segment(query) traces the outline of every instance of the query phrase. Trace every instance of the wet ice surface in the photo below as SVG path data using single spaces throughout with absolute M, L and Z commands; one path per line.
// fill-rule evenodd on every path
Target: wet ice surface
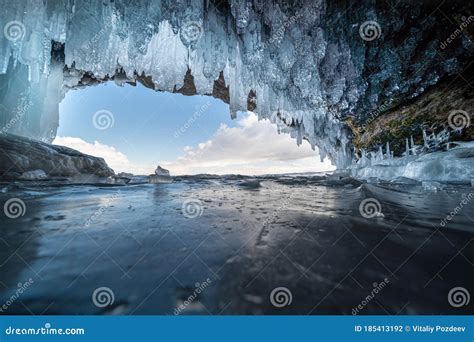
M 389 283 L 361 310 L 359 314 L 450 314 L 473 313 L 472 304 L 459 308 L 450 307 L 447 298 L 449 290 L 459 285 L 473 291 L 474 233 L 473 187 L 448 186 L 442 191 L 425 191 L 420 185 L 398 186 L 331 180 L 320 177 L 271 177 L 256 179 L 232 177 L 199 178 L 187 177 L 170 184 L 141 184 L 122 186 L 11 186 L 0 194 L 1 205 L 11 198 L 21 198 L 26 204 L 26 214 L 14 220 L 1 215 L 0 256 L 0 303 L 7 302 L 30 277 L 35 282 L 3 311 L 8 314 L 174 314 L 179 306 L 187 303 L 179 314 L 350 314 L 386 277 Z M 358 207 L 365 198 L 375 198 L 380 202 L 383 215 L 373 218 L 363 218 Z M 285 287 L 292 292 L 292 303 L 279 309 L 270 303 L 270 293 L 277 287 Z M 109 287 L 114 293 L 113 304 L 100 309 L 92 302 L 92 294 L 98 287 Z M 443 228 L 441 221 L 465 199 L 470 199 Z M 182 206 L 185 201 L 203 206 L 195 211 L 183 215 Z M 197 294 L 195 289 L 206 282 L 206 287 Z

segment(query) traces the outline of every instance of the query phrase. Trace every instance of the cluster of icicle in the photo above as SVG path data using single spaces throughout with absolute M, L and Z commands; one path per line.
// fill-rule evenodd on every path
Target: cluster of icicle
M 426 130 L 422 128 L 423 140 L 423 145 L 416 145 L 414 142 L 413 136 L 405 139 L 405 150 L 400 158 L 412 156 L 417 156 L 428 153 L 450 149 L 450 140 L 451 133 L 448 129 L 444 128 L 438 133 L 433 132 L 429 135 Z M 388 160 L 396 158 L 393 151 L 390 150 L 390 143 L 386 141 L 384 153 L 382 146 L 379 146 L 377 150 L 368 152 L 364 149 L 361 149 L 361 153 L 360 157 L 356 156 L 352 159 L 352 164 L 364 167 L 373 165 L 384 160 Z
M 278 124 L 281 130 L 290 134 L 300 143 L 304 139 L 319 147 L 321 158 L 328 157 L 337 165 L 350 164 L 351 156 L 350 140 L 345 127 L 328 109 L 336 107 L 342 109 L 354 109 L 361 95 L 359 78 L 363 65 L 353 61 L 348 44 L 331 44 L 322 27 L 326 7 L 325 0 L 308 1 L 288 7 L 284 1 L 263 0 L 230 0 L 230 13 L 223 11 L 211 1 L 170 1 L 147 0 L 135 2 L 92 0 L 86 1 L 66 0 L 62 1 L 45 0 L 41 1 L 10 1 L 3 5 L 0 14 L 0 22 L 5 24 L 5 35 L 0 35 L 0 75 L 8 86 L 0 90 L 5 111 L 0 114 L 0 121 L 15 123 L 8 132 L 50 142 L 54 139 L 59 123 L 58 105 L 68 90 L 83 86 L 89 74 L 98 80 L 114 78 L 119 85 L 142 76 L 152 80 L 155 90 L 172 91 L 183 86 L 185 73 L 191 69 L 197 94 L 212 94 L 214 83 L 222 73 L 229 90 L 229 106 L 233 117 L 239 111 L 246 111 L 250 91 L 256 92 L 257 113 L 260 119 L 269 119 Z M 55 56 L 50 54 L 55 43 L 64 48 Z M 27 108 L 19 115 L 17 108 Z

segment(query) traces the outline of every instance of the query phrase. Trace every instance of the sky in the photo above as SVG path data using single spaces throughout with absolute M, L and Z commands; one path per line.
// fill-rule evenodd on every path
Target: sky
M 334 169 L 328 160 L 321 162 L 317 151 L 313 151 L 305 140 L 300 147 L 289 135 L 278 134 L 276 126 L 267 120 L 258 120 L 256 115 L 250 112 L 239 112 L 235 120 L 231 120 L 228 105 L 219 100 L 206 96 L 187 96 L 162 92 L 156 92 L 141 85 L 120 87 L 112 82 L 69 92 L 60 104 L 60 122 L 57 136 L 53 143 L 59 145 L 67 146 L 91 155 L 102 157 L 115 172 L 130 172 L 136 174 L 152 174 L 158 164 L 167 169 L 174 175 L 206 173 L 219 174 L 229 174 L 236 173 L 250 175 L 277 173 L 310 172 L 326 171 Z

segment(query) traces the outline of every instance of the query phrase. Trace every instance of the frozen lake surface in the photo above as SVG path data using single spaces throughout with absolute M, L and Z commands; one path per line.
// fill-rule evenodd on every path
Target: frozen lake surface
M 252 178 L 236 177 L 183 177 L 170 184 L 134 184 L 123 186 L 62 186 L 45 183 L 4 184 L 0 199 L 2 205 L 12 198 L 21 199 L 25 205 L 23 215 L 17 218 L 0 215 L 0 303 L 9 303 L 3 314 L 329 314 L 352 314 L 359 304 L 358 314 L 473 314 L 472 303 L 456 309 L 448 303 L 448 293 L 454 286 L 474 290 L 474 187 L 449 185 L 440 191 L 426 191 L 419 185 L 365 184 L 349 179 L 344 181 L 309 175 Z M 285 305 L 272 305 L 271 293 L 278 286 L 288 289 Z M 97 305 L 93 292 L 102 287 L 108 288 L 107 306 Z M 360 204 L 367 199 L 374 205 L 375 214 Z M 31 284 L 18 296 L 18 290 L 31 279 Z

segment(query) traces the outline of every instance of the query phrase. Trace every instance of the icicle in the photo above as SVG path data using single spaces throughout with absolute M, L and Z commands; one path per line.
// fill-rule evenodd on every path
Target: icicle
M 412 155 L 417 155 L 417 153 L 414 142 L 413 137 L 414 136 L 410 136 L 411 147 Z
M 425 130 L 426 129 L 422 129 L 424 144 L 424 145 L 427 149 L 429 147 L 428 145 L 428 141 L 427 134 Z
M 410 150 L 408 138 L 405 138 L 405 146 L 406 144 L 405 152 L 405 156 L 409 156 L 410 154 Z
M 382 146 L 379 146 L 378 154 L 377 159 L 379 161 L 383 160 L 383 153 Z

